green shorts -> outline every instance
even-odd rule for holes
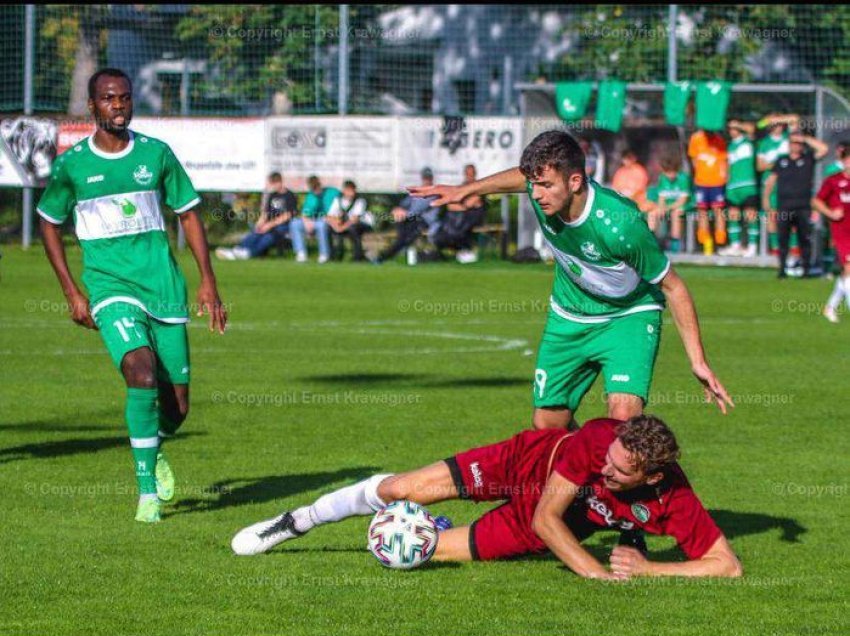
[[[616,318],[604,323],[587,324],[567,320],[550,311],[538,353],[533,389],[535,408],[548,407],[567,408],[574,412],[600,372],[604,373],[605,393],[623,393],[636,395],[647,401],[661,334],[661,311],[647,311]]]
[[[760,203],[756,186],[744,186],[726,190],[727,203],[731,206],[739,208],[756,208],[760,207]]]
[[[116,367],[120,370],[123,358],[129,352],[142,347],[150,347],[157,357],[157,379],[174,384],[188,384],[190,377],[189,355],[186,323],[165,323],[152,318],[140,308],[129,303],[115,302],[104,307],[99,311],[94,319],[111,358]]]

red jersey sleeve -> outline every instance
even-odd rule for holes
[[[699,559],[709,550],[722,533],[689,485],[682,485],[674,488],[670,495],[670,500],[667,511],[662,523],[663,533],[675,538],[679,547],[690,560]]]
[[[574,435],[564,443],[564,447],[552,466],[554,470],[574,484],[582,485],[589,481],[592,475],[598,473],[604,464],[608,448],[616,437],[616,426],[621,422],[611,419],[590,420]]]
[[[824,180],[816,196],[819,199],[828,205],[832,205],[831,200],[837,181],[832,176]]]

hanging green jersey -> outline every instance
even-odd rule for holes
[[[568,320],[587,323],[606,322],[612,318],[644,311],[662,311],[665,299],[658,285],[669,270],[670,264],[647,225],[644,216],[630,200],[591,181],[586,204],[579,218],[569,224],[557,216],[547,217],[532,198],[531,203],[540,224],[543,235],[557,262],[556,271],[550,305],[555,313]],[[527,181],[527,191],[531,196],[531,183]]]
[[[744,187],[756,185],[756,178],[755,155],[753,143],[746,137],[742,135],[736,139],[730,141],[727,150],[727,157],[729,168],[729,178],[726,187],[727,191]]]
[[[692,185],[690,177],[684,171],[679,171],[676,175],[674,179],[670,179],[666,174],[662,172],[659,177],[658,184],[659,199],[663,203],[668,206],[674,203],[683,196],[689,197],[684,207],[688,208],[690,204]]]
[[[161,207],[163,203],[180,215],[201,201],[185,171],[167,144],[153,138],[130,132],[129,144],[122,152],[106,153],[95,147],[92,136],[78,143],[57,158],[53,165],[51,179],[38,205],[38,213],[50,223],[60,224],[73,214],[75,230],[83,252],[83,282],[89,292],[92,316],[112,302],[125,302],[138,306],[154,318],[163,322],[180,323],[188,321],[185,281],[170,250]]]

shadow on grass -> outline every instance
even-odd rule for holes
[[[229,507],[247,504],[262,503],[299,494],[327,486],[342,481],[353,482],[361,480],[376,473],[380,469],[372,466],[364,466],[333,471],[250,478],[235,478],[218,481],[201,491],[209,496],[181,499],[174,504],[172,514],[196,512],[207,512]]]
[[[110,409],[83,414],[77,414],[73,416],[75,420],[69,420],[68,416],[63,416],[48,420],[42,420],[10,424],[0,424],[0,431],[69,432],[84,432],[112,430],[112,422],[115,418],[116,413],[114,409]],[[105,423],[97,425],[98,420]],[[84,419],[86,423],[78,423]]]
[[[395,383],[406,384],[423,380],[429,376],[418,374],[406,374],[402,373],[398,374],[382,373],[353,373],[349,374],[339,374],[308,376],[299,379],[304,381],[334,384],[350,384],[354,385],[373,384],[386,384]]]
[[[354,373],[350,374],[341,374],[310,376],[303,377],[298,379],[308,382],[318,382],[332,384],[348,384],[360,386],[366,384],[400,384],[407,385],[413,383],[421,387],[446,388],[497,388],[529,385],[531,381],[527,378],[494,378],[490,377],[478,378],[449,378],[437,379],[432,376],[420,374],[397,374],[377,373],[371,374]]]
[[[92,453],[120,447],[130,447],[128,435],[122,435],[113,437],[81,438],[29,444],[0,449],[0,464],[9,463],[15,461],[61,457],[87,453]],[[191,436],[207,435],[205,433],[194,432],[181,434],[169,440],[169,444]]]

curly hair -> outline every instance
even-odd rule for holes
[[[617,435],[623,446],[631,455],[637,469],[642,471],[646,474],[661,472],[665,473],[680,458],[680,449],[673,433],[670,429],[661,419],[651,415],[641,415],[632,418],[618,426]]]
[[[573,172],[579,172],[584,178],[585,156],[578,142],[568,133],[564,131],[552,130],[540,134],[532,140],[522,153],[519,169],[527,179],[538,178],[545,168],[550,167],[560,172],[566,180]]]

